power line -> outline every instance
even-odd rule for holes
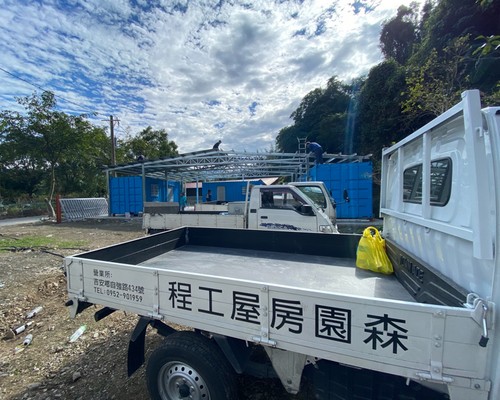
[[[8,71],[1,67],[0,66],[0,70],[4,72],[14,78],[22,81],[45,92],[45,91],[49,91],[39,85],[38,85],[27,80]],[[67,102],[68,103],[75,105],[85,110],[88,108],[81,106],[83,105],[74,102],[54,93],[54,96],[59,98]],[[97,113],[95,113],[96,115],[100,115]],[[95,112],[91,112],[93,115],[94,113]]]
[[[117,129],[119,129],[125,136],[129,135],[129,132],[126,131],[118,121],[117,127],[116,125]]]

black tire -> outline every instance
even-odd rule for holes
[[[184,331],[171,334],[165,340],[164,344],[153,352],[149,359],[146,370],[146,375],[148,390],[152,400],[177,400],[182,399],[205,400],[237,400],[237,392],[235,375],[234,371],[216,344],[208,338],[198,333],[189,331]]]

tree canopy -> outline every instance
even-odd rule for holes
[[[102,192],[103,178],[96,173],[108,156],[103,150],[106,139],[105,131],[88,123],[86,115],[73,116],[56,110],[56,102],[53,92],[44,92],[40,95],[34,94],[17,100],[26,110],[25,114],[6,110],[0,114],[1,125],[0,138],[0,163],[2,171],[2,186],[4,190],[10,189],[10,196],[20,192],[32,196],[40,192],[52,199],[55,190],[80,193],[84,191],[92,193]]]
[[[169,141],[167,132],[163,129],[159,130],[155,130],[150,126],[149,126],[134,136],[128,135],[125,139],[117,141],[120,155],[120,160],[123,162],[130,162],[135,161],[141,157],[145,159],[156,159],[168,156],[172,156],[177,154],[177,146],[174,141]]]
[[[400,6],[396,16],[385,23],[382,29],[380,39],[380,46],[383,54],[387,59],[391,58],[403,65],[412,54],[412,50],[417,38],[417,16],[415,11],[416,3],[412,3],[411,7]]]
[[[297,152],[297,138],[306,138],[317,141],[329,152],[373,154],[376,164],[383,147],[401,139],[459,101],[463,90],[474,88],[480,89],[484,105],[499,105],[500,99],[500,1],[454,0],[425,1],[420,11],[417,3],[399,7],[396,15],[383,24],[380,36],[380,46],[384,60],[370,70],[366,77],[362,77],[349,84],[342,83],[335,76],[330,79],[326,89],[317,88],[306,94],[298,108],[292,114],[293,125],[281,129],[277,135],[276,146],[279,151]]]
[[[106,192],[106,181],[101,168],[105,165],[110,165],[111,143],[104,129],[90,124],[88,115],[70,115],[58,110],[55,97],[52,92],[46,91],[40,94],[34,94],[18,99],[18,103],[25,109],[24,113],[7,110],[0,113],[0,197],[12,201],[20,197],[31,198],[35,196],[47,197],[50,202],[54,193],[87,197],[103,196]],[[123,140],[117,141],[118,162],[135,161],[141,155],[152,159],[177,154],[177,146],[173,141],[169,141],[166,131],[148,127],[135,136],[130,135]]]
[[[344,132],[346,128],[349,104],[351,100],[349,93],[351,86],[342,84],[335,76],[329,79],[326,88],[319,88],[314,90],[307,94],[301,102],[299,106],[290,116],[295,122],[293,126],[283,128],[279,133],[276,140],[276,146],[279,151],[288,152],[296,152],[298,144],[297,139],[306,139],[313,141],[321,142],[324,149],[330,152],[342,152],[344,144]]]

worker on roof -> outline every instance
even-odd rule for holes
[[[218,152],[219,148],[219,147],[222,142],[221,140],[220,140],[216,142],[213,147],[213,150],[217,150]]]
[[[322,164],[323,162],[323,151],[322,146],[315,142],[306,142],[306,149],[311,152],[315,154],[316,160],[316,164]]]

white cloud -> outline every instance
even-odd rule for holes
[[[309,91],[324,86],[333,74],[346,81],[364,74],[381,59],[378,40],[381,23],[394,15],[398,6],[410,1],[353,0],[325,1],[320,0],[225,2],[196,0],[175,3],[143,0],[132,3],[126,0],[46,1],[41,5],[27,1],[3,1],[0,17],[0,68],[57,94],[61,109],[70,112],[98,112],[95,123],[107,125],[103,120],[113,115],[121,120],[118,136],[126,130],[137,132],[149,125],[156,129],[165,128],[182,153],[210,147],[219,139],[223,139],[223,148],[252,151],[271,149],[279,129],[291,124],[290,115]],[[30,95],[36,88],[0,70],[0,108],[19,109],[13,97]],[[373,8],[369,12],[361,8],[355,13],[352,4],[367,4]]]

